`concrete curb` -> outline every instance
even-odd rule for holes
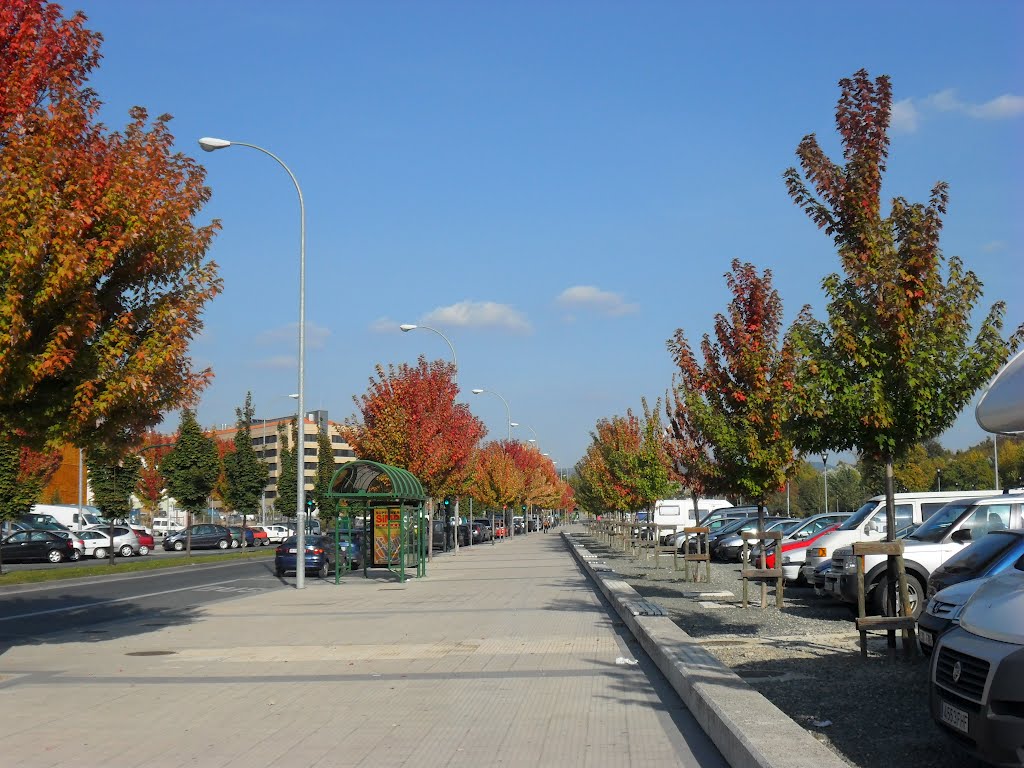
[[[562,532],[563,541],[679,695],[698,722],[733,768],[849,768],[847,764],[727,667],[664,615],[650,615],[652,605],[573,539],[573,535]]]

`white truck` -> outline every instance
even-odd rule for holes
[[[64,505],[34,504],[31,514],[50,515],[60,524],[73,531],[101,524],[105,522],[95,507],[83,506],[80,514],[78,505]]]
[[[1003,494],[979,499],[969,498],[952,501],[926,520],[917,530],[904,539],[904,560],[909,596],[914,616],[919,615],[924,607],[927,583],[931,573],[954,554],[993,530],[1024,527],[1024,494]],[[832,566],[825,579],[825,592],[852,605],[857,602],[856,559],[850,546],[837,548],[832,557]],[[876,613],[883,613],[887,563],[888,558],[883,555],[864,556],[865,592],[868,603]]]
[[[668,499],[656,501],[654,508],[650,515],[650,521],[660,526],[671,526],[671,530],[659,528],[659,533],[663,544],[667,542],[669,538],[686,527],[696,526],[698,522],[713,511],[723,508],[729,508],[733,506],[728,500],[697,498],[696,506],[692,498],[684,499]],[[643,520],[648,519],[645,513],[641,513]]]

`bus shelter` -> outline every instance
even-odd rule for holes
[[[343,465],[334,472],[327,496],[331,499],[335,518],[335,538],[344,530],[351,534],[362,528],[362,559],[365,577],[368,566],[385,567],[404,582],[408,571],[415,569],[416,577],[426,576],[427,519],[424,515],[425,493],[418,479],[405,469],[367,460],[357,460]]]

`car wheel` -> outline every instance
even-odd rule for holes
[[[69,557],[69,561],[76,562],[81,559],[81,554],[78,549],[74,549]]]
[[[179,540],[173,543],[173,547],[174,551],[182,551],[185,547],[185,543]]]
[[[232,539],[230,543],[231,548],[238,548],[239,544],[236,540]]]
[[[122,557],[129,557],[134,554],[134,550],[131,545],[126,544],[120,548],[119,552]]]
[[[218,541],[218,545],[217,543],[218,548],[223,550],[228,548],[229,544],[228,540],[224,539]]]
[[[103,559],[107,556],[107,552],[105,548],[101,547],[97,547],[94,551],[93,555],[97,559]]]
[[[149,547],[145,545],[141,545],[139,551],[138,555],[143,556],[148,555],[150,551]]]
[[[323,579],[327,578],[330,572],[330,562],[325,558],[322,562],[318,571],[318,576]]]
[[[58,550],[54,549],[48,551],[47,556],[48,561],[52,563],[59,563],[63,561],[64,557],[63,553]]]
[[[925,592],[924,587],[916,576],[908,573],[906,579],[912,617],[917,619],[923,611],[926,602],[924,598]],[[874,591],[874,603],[876,612],[881,615],[888,615],[885,597],[887,589],[887,579],[884,575],[878,583]]]

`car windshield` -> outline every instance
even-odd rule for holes
[[[965,573],[982,574],[995,561],[1021,542],[1021,536],[1007,533],[994,532],[982,537],[977,541],[952,556],[942,565],[942,569],[948,573]]]
[[[840,526],[839,530],[854,530],[858,528],[878,506],[878,501],[870,500],[863,505],[847,520]]]
[[[757,517],[753,518],[741,518],[733,521],[729,524],[720,529],[718,533],[722,535],[733,533],[757,523]]]
[[[792,521],[781,521],[767,526],[767,530],[772,530],[779,529],[783,534],[787,536],[805,524],[803,520],[794,520]]]
[[[950,527],[962,517],[965,512],[973,503],[969,500],[957,500],[945,505],[919,526],[916,531],[907,537],[908,539],[935,543],[941,541]]]

